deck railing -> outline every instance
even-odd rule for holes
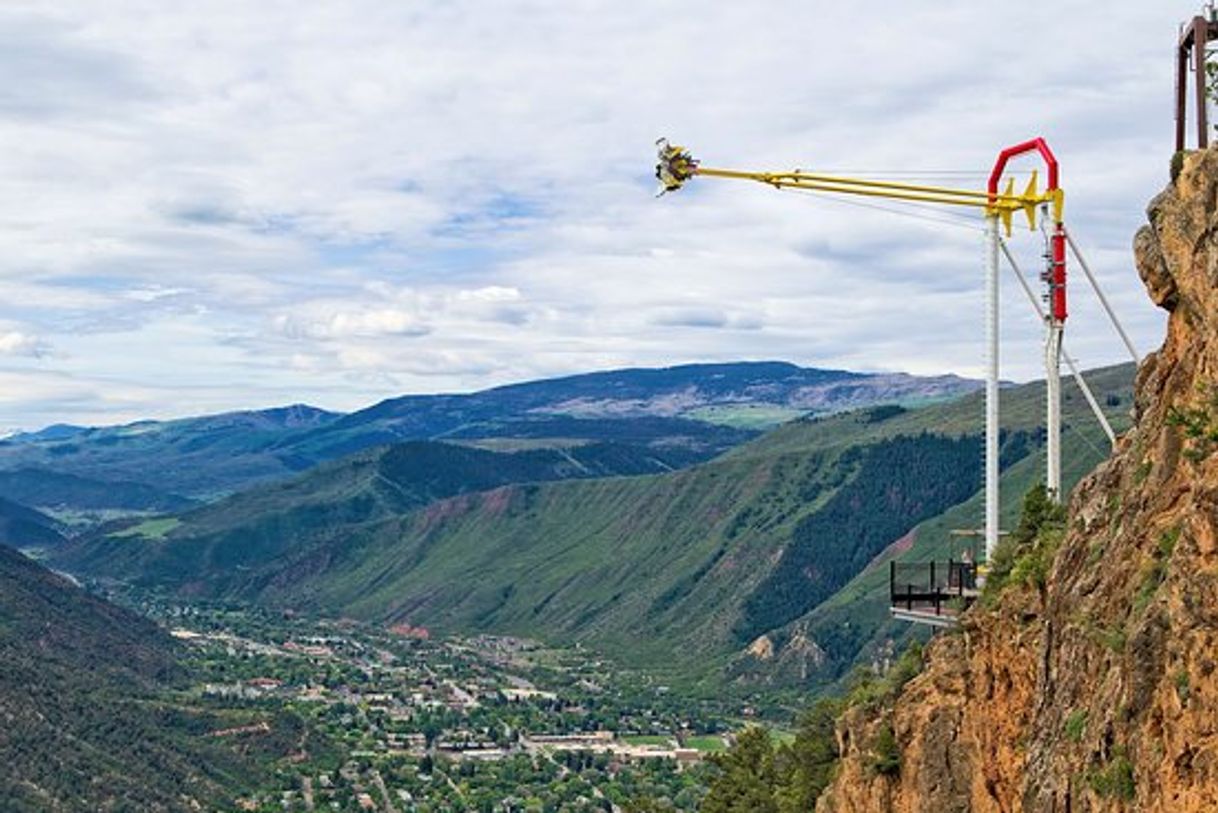
[[[952,601],[958,600],[961,605],[968,605],[976,595],[977,581],[977,568],[975,563],[949,560],[945,562],[922,562],[918,563],[890,562],[890,605],[895,608],[924,611],[933,610],[935,615],[942,615],[945,610],[953,611]]]

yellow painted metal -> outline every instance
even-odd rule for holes
[[[1027,186],[1024,191],[1023,198],[1031,200],[1040,198],[1037,188],[1038,175],[1037,170],[1033,170]],[[1035,229],[1035,204],[1030,205],[1025,205],[1024,210],[1027,217],[1030,231]]]
[[[1016,211],[1024,211],[1031,229],[1035,229],[1037,206],[1047,203],[1053,205],[1055,219],[1060,222],[1064,197],[1060,189],[1042,193],[1038,192],[1036,172],[1021,195],[1014,192],[1014,179],[1009,180],[1006,189],[998,194],[975,190],[913,184],[812,173],[796,170],[789,172],[762,172],[704,167],[683,147],[671,145],[661,138],[657,174],[665,191],[674,191],[695,175],[760,182],[781,189],[791,188],[820,192],[892,199],[913,202],[982,208],[988,216],[998,217],[1009,236],[1012,218]]]
[[[1057,223],[1062,223],[1064,218],[1064,191],[1060,189],[1053,190],[1051,194],[1054,220]]]
[[[1012,231],[1012,217],[1013,213],[1011,209],[1004,208],[1002,209],[996,209],[998,216],[1000,219],[1006,236],[1010,238]],[[1006,197],[1012,197],[1014,193],[1014,178],[1008,178],[1007,184],[1003,194]]]
[[[790,185],[808,183],[847,185],[855,187],[885,189],[947,197],[951,198],[988,200],[988,192],[932,186],[920,185],[810,173],[798,170],[782,173],[742,171],[710,168],[698,166],[693,169],[693,174],[756,180],[772,185],[779,184]]]
[[[780,173],[744,171],[696,166],[689,171],[690,175],[755,181],[779,188],[791,188],[815,191],[978,208],[999,216],[1009,234],[1012,213],[1021,210],[1028,214],[1034,228],[1035,209],[1041,203],[1052,202],[1053,195],[1037,193],[1034,188],[1021,194],[1014,194],[1012,180],[1005,192],[992,196],[986,191],[909,184],[807,173],[796,171]]]

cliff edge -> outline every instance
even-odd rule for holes
[[[817,803],[818,813],[889,813],[1145,811],[1218,811],[1218,272],[1218,148],[1189,154],[1174,182],[1152,201],[1133,245],[1138,270],[1152,300],[1170,313],[1164,345],[1141,363],[1136,381],[1135,426],[1121,438],[1113,456],[1078,486],[1070,502],[1065,532],[1040,589],[1026,584],[1008,586],[991,606],[972,609],[957,632],[939,636],[928,649],[926,668],[887,709],[849,711],[837,726],[841,761],[836,778]],[[895,741],[900,760],[885,760],[876,752]]]

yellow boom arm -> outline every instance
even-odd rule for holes
[[[669,144],[666,139],[659,139],[656,175],[662,185],[661,194],[679,189],[690,179],[697,176],[756,181],[781,189],[790,188],[831,193],[980,208],[988,215],[999,217],[1009,236],[1013,212],[1024,211],[1031,229],[1035,228],[1036,208],[1042,204],[1050,202],[1059,213],[1062,203],[1061,190],[1054,190],[1043,194],[1037,191],[1037,176],[1035,170],[1022,195],[1013,193],[1014,179],[1009,180],[1006,190],[999,194],[979,191],[854,178],[805,172],[798,170],[787,172],[758,172],[704,167],[683,147]]]

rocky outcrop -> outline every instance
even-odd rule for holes
[[[1218,810],[1218,255],[1218,149],[1189,154],[1175,183],[1153,200],[1133,244],[1138,270],[1153,301],[1170,312],[1164,345],[1142,363],[1137,376],[1134,428],[1121,438],[1114,455],[1079,486],[1070,503],[1067,535],[1053,562],[1044,594],[1012,587],[992,609],[971,611],[958,633],[939,636],[929,649],[927,667],[883,713],[850,712],[838,727],[843,758],[836,780],[817,803],[819,813],[947,813],[951,811],[1055,813],[1132,810],[1180,813]],[[890,727],[900,751],[900,769],[876,770],[876,742]]]

